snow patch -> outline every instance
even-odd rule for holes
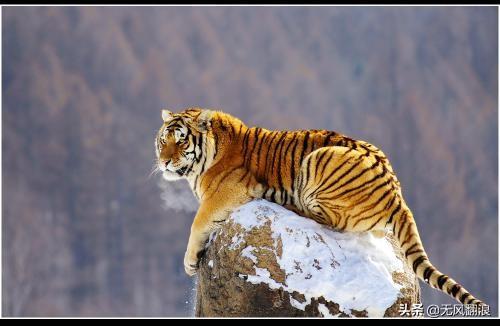
[[[209,239],[205,245],[205,249],[206,249],[216,240],[218,233],[217,231],[213,231],[209,236]]]
[[[252,246],[247,246],[249,247],[245,247],[241,253],[242,256],[250,259],[254,262],[252,263],[257,263],[257,257],[254,255],[253,250],[256,249]]]
[[[239,277],[245,279],[249,282],[253,284],[265,283],[272,289],[278,289],[284,286],[273,279],[272,279],[268,270],[263,268],[255,267],[255,270],[256,274],[254,275],[246,275],[240,274]]]
[[[232,237],[231,242],[231,243],[228,248],[231,250],[234,250],[238,248],[244,241],[242,235],[236,236],[236,235]]]
[[[210,260],[208,263],[208,267],[213,268],[214,262],[213,264],[213,260]]]
[[[340,314],[332,315],[327,307],[323,304],[322,303],[318,303],[318,310],[322,315],[323,317],[328,318],[338,318]]]
[[[299,216],[279,205],[262,200],[255,200],[242,206],[232,214],[232,221],[247,230],[263,227],[269,221],[276,249],[279,238],[282,244],[282,253],[281,258],[274,252],[278,263],[286,276],[285,284],[279,283],[272,279],[267,269],[255,267],[255,275],[239,275],[254,284],[265,283],[272,289],[282,288],[289,293],[296,291],[304,295],[307,300],[302,303],[294,299],[292,305],[303,310],[310,303],[312,298],[324,297],[326,300],[338,303],[341,311],[348,313],[352,310],[362,311],[366,310],[369,317],[382,317],[388,307],[393,305],[400,294],[401,285],[394,282],[392,278],[393,272],[403,272],[403,264],[395,255],[391,245],[385,238],[376,238],[370,233],[339,233],[306,218]],[[254,247],[249,246],[242,251],[242,255],[249,258],[256,264],[257,259],[253,251]],[[244,240],[242,235],[234,238],[229,248],[235,250]]]

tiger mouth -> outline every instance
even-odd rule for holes
[[[177,173],[178,174],[182,176],[183,175],[184,175],[187,169],[187,167],[183,167],[176,171]]]

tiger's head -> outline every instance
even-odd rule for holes
[[[186,178],[194,174],[198,174],[209,158],[206,156],[208,152],[206,146],[208,146],[207,135],[209,131],[212,111],[195,108],[191,108],[179,113],[173,113],[167,110],[162,110],[162,116],[163,124],[160,128],[155,139],[156,161],[156,168],[162,172],[165,179],[170,180],[176,180],[182,178]]]

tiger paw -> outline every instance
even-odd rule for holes
[[[194,254],[194,255],[189,253],[191,252],[187,251],[186,251],[184,259],[184,267],[185,271],[189,276],[193,276],[196,274],[198,266],[198,255]]]

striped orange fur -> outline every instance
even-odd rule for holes
[[[412,214],[402,196],[400,184],[388,160],[382,151],[367,142],[352,139],[336,132],[321,130],[283,131],[272,131],[256,127],[248,127],[238,119],[222,112],[192,108],[176,114],[166,110],[162,111],[163,122],[156,139],[157,164],[166,179],[186,178],[201,205],[194,219],[184,261],[186,272],[191,275],[196,274],[197,263],[209,235],[237,207],[255,198],[263,198],[284,206],[303,216],[342,231],[357,232],[370,231],[382,235],[387,230],[392,231],[417,276],[431,286],[448,294],[464,304],[483,304],[457,282],[439,271],[432,265],[424,249]]]

